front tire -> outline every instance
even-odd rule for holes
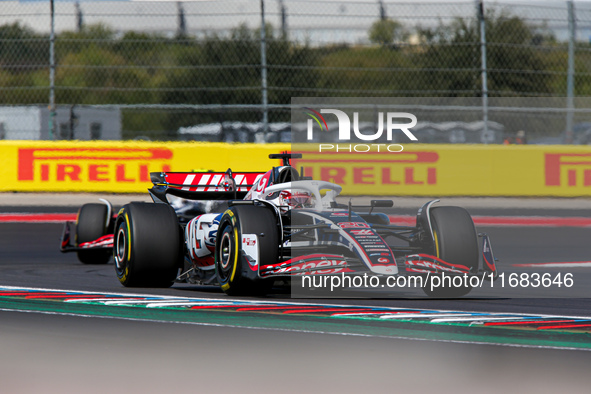
[[[93,241],[107,234],[110,220],[108,216],[109,208],[104,204],[93,203],[83,205],[78,211],[75,240],[76,246],[83,243]],[[77,251],[78,260],[84,264],[106,264],[109,260],[111,256],[110,250],[98,250],[81,250]]]
[[[183,261],[183,250],[181,229],[175,212],[169,205],[150,203],[131,203],[124,206],[119,213],[115,227],[113,252],[115,263],[115,269],[119,280],[125,287],[170,287],[176,278]]]
[[[226,294],[234,296],[241,295],[263,295],[269,292],[273,284],[273,279],[262,279],[258,277],[258,267],[265,265],[276,263],[278,259],[279,235],[279,230],[274,212],[263,206],[246,205],[230,207],[223,215],[221,219],[216,240],[215,259],[216,276],[222,289]],[[242,234],[255,234],[258,245],[258,258],[256,267],[250,264],[242,248]]]
[[[472,273],[478,271],[479,255],[478,238],[473,221],[469,213],[462,207],[449,207],[435,207],[430,210],[434,242],[434,255],[439,258],[449,263],[462,265],[468,267]],[[426,294],[431,297],[444,298],[457,298],[466,295],[471,291],[472,287],[468,285],[457,287],[436,287],[431,290],[430,286],[425,286],[423,289]]]

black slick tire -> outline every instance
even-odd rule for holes
[[[462,265],[474,272],[478,269],[479,255],[478,238],[473,221],[469,213],[465,209],[460,207],[433,207],[430,212],[433,231],[434,243],[434,255],[439,258],[449,263]],[[426,294],[431,297],[444,298],[457,298],[468,294],[472,288],[471,286],[443,286],[431,288],[428,284],[423,289]]]
[[[215,258],[216,275],[220,286],[225,293],[233,296],[256,295],[264,295],[271,290],[273,283],[272,279],[262,279],[258,277],[258,267],[277,262],[279,246],[279,231],[275,214],[272,210],[264,206],[246,205],[229,207],[221,218],[216,241]],[[257,266],[252,266],[249,262],[242,249],[242,234],[256,234],[258,244],[258,257]]]
[[[170,287],[176,278],[183,261],[183,239],[178,219],[174,211],[169,205],[150,203],[131,203],[124,206],[119,212],[115,226],[113,255],[115,262],[115,270],[120,283],[127,287]]]
[[[106,204],[90,203],[82,206],[78,211],[75,239],[76,246],[83,243],[93,241],[107,234],[109,225],[110,218],[107,217],[109,209]],[[77,251],[78,260],[84,264],[106,264],[109,260],[112,253],[108,250],[81,250]]]

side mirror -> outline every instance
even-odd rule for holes
[[[371,207],[374,208],[378,207],[381,208],[389,208],[394,206],[392,205],[394,205],[392,200],[371,200]]]

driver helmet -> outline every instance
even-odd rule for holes
[[[287,210],[294,208],[300,208],[309,207],[313,206],[313,198],[312,194],[306,191],[299,190],[295,191],[287,190],[283,190],[279,192],[272,193],[266,196],[266,200],[272,202],[277,206]]]
[[[281,197],[284,203],[283,205],[287,205],[293,208],[298,208],[309,207],[312,203],[312,196],[310,192],[300,190],[296,191],[291,191],[285,190],[281,192]]]

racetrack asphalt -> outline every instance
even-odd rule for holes
[[[587,391],[590,381],[586,370],[591,352],[579,352],[505,347],[305,333],[171,324],[153,322],[11,312],[0,312],[1,381],[9,392],[150,392],[159,392],[170,387],[199,391],[221,387],[249,392],[324,392],[328,391],[357,392],[362,390],[414,392],[463,392],[534,391],[543,393],[567,390]],[[80,265],[73,254],[60,254],[57,249],[61,226],[57,224],[12,224],[0,224],[0,284],[5,285],[124,293],[133,291],[120,287],[111,264],[103,266]],[[514,264],[591,260],[590,229],[570,227],[510,228],[490,227],[485,229],[493,241],[500,268],[515,270]],[[412,308],[591,316],[591,305],[586,298],[547,299],[525,298],[476,299],[470,297],[460,300],[403,299],[399,300],[381,299],[321,300],[327,303],[407,307]],[[496,203],[466,205],[454,199],[445,205],[463,205],[473,214],[509,214],[589,217],[591,202],[585,199],[529,199],[510,202],[494,199]],[[36,196],[11,193],[15,198],[0,193],[0,212],[75,212],[80,203],[97,201],[96,195],[70,197],[41,195],[42,200],[34,204]],[[173,288],[161,290],[141,289],[142,293],[209,298],[225,297],[218,289],[176,284]],[[413,198],[397,205],[394,214],[412,214],[427,198]],[[106,196],[117,206],[136,197]],[[575,268],[575,274],[586,281],[588,268]],[[270,300],[283,300],[286,294],[275,294]],[[97,371],[109,379],[97,379]]]
[[[587,372],[591,353],[554,350],[486,346],[420,341],[222,327],[29,313],[2,312],[0,322],[0,377],[3,393],[91,393],[235,392],[246,393],[350,393],[371,392],[426,393],[466,393],[533,392],[538,393],[587,392],[591,378]]]

